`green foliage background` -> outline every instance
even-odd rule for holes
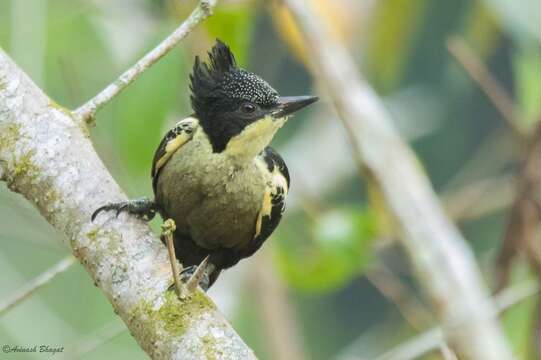
[[[450,192],[482,179],[515,173],[521,149],[491,103],[451,57],[444,44],[450,35],[463,36],[516,101],[521,112],[520,120],[530,126],[541,117],[541,4],[538,0],[454,0],[382,0],[359,6],[358,19],[332,19],[331,26],[359,31],[344,36],[364,74],[386,101],[405,134],[416,134],[410,140],[438,192]],[[346,354],[369,358],[421,331],[407,322],[389,299],[379,292],[366,275],[384,263],[417,298],[421,298],[401,249],[385,241],[394,231],[383,223],[357,176],[346,177],[328,194],[304,194],[294,181],[298,174],[293,173],[293,190],[302,205],[287,213],[281,227],[265,247],[275,271],[287,290],[309,359],[346,358]],[[262,75],[284,95],[319,93],[301,60],[311,55],[287,47],[294,35],[286,29],[278,31],[272,13],[263,1],[230,1],[219,4],[214,16],[97,115],[97,125],[90,131],[98,153],[130,197],[151,195],[149,170],[153,152],[164,132],[175,120],[190,113],[188,77],[195,54],[203,55],[216,36],[230,44],[242,66]],[[89,99],[164,37],[189,13],[196,1],[147,0],[116,2],[84,0],[24,0],[26,11],[15,8],[17,0],[0,0],[0,44],[57,103],[72,109]],[[79,264],[0,319],[0,344],[18,345],[44,344],[65,346],[67,352],[55,357],[93,359],[141,359],[146,358],[127,331],[115,331],[123,327],[109,305]],[[0,299],[7,296],[67,254],[60,242],[63,236],[52,229],[31,206],[0,184]],[[273,358],[255,289],[245,283],[228,316],[236,328],[262,359]],[[506,207],[460,225],[488,274],[505,226]],[[530,337],[535,300],[513,308],[503,319],[509,338],[521,359],[533,358]],[[318,107],[302,113],[283,129],[274,143],[279,150],[301,134],[316,114],[324,112],[331,122],[335,116],[324,96]],[[257,257],[230,271],[250,273],[259,263]],[[41,354],[12,354],[9,358],[25,359],[44,358]],[[39,45],[25,51],[24,40]],[[517,271],[516,278],[528,277],[527,270]],[[314,146],[334,147],[332,143],[319,143]],[[42,22],[28,21],[28,13]],[[118,335],[103,341],[109,332]],[[209,293],[219,301],[220,294]]]

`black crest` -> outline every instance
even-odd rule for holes
[[[230,138],[238,134],[250,123],[264,116],[278,102],[278,94],[268,83],[253,73],[237,67],[235,59],[229,47],[218,39],[209,53],[209,62],[203,62],[196,56],[192,74],[190,75],[191,85],[191,103],[196,116],[209,137],[215,152],[219,152],[223,150]],[[241,105],[246,102],[250,102],[257,105],[259,110],[249,114],[243,114],[240,110]]]
[[[208,63],[203,62],[196,56],[192,74],[190,75],[192,96],[191,97],[192,107],[198,116],[203,117],[210,112],[215,110],[216,101],[224,98],[246,100],[265,106],[269,106],[275,104],[278,98],[277,92],[267,83],[262,79],[256,75],[243,69],[237,67],[234,56],[229,47],[224,43],[217,39],[215,44],[209,53],[209,59]]]
[[[235,59],[229,47],[224,43],[218,39],[216,39],[216,43],[213,47],[209,53],[209,58],[211,65],[210,72],[212,75],[219,76],[229,72],[237,68]]]
[[[229,47],[221,41],[217,39],[215,44],[209,53],[209,63],[201,62],[200,58],[196,56],[192,74],[190,75],[191,85],[190,87],[192,92],[191,99],[193,109],[198,114],[206,112],[209,103],[215,98],[220,97],[221,93],[221,86],[227,74],[238,70],[234,56]]]

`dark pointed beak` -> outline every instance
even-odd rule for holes
[[[281,118],[285,116],[289,115],[299,110],[312,103],[316,102],[319,98],[315,96],[294,96],[290,97],[280,97],[278,101],[277,110],[272,114],[274,118]]]

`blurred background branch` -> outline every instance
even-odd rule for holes
[[[416,269],[419,281],[432,301],[434,310],[442,322],[446,337],[462,359],[512,359],[511,354],[499,326],[493,317],[494,313],[474,259],[464,240],[444,214],[428,182],[419,170],[415,156],[401,141],[392,129],[388,115],[372,89],[360,81],[354,64],[346,51],[335,38],[331,36],[328,27],[312,9],[309,2],[298,0],[285,0],[308,44],[314,69],[313,74],[332,100],[347,131],[353,150],[353,155],[360,167],[367,169],[370,176],[374,178],[383,193],[389,208],[399,224],[404,236],[404,244]],[[455,296],[462,293],[460,299]]]
[[[73,112],[73,117],[80,121],[90,121],[98,109],[110,101],[135,80],[145,71],[164,56],[171,50],[195,28],[200,22],[204,20],[212,14],[212,10],[216,6],[217,0],[200,0],[196,8],[182,24],[156,47],[142,58],[135,64],[123,73],[117,80],[110,84],[97,95]]]
[[[512,99],[501,85],[491,74],[487,68],[464,40],[457,37],[453,37],[447,40],[447,47],[449,51],[463,67],[472,79],[477,82],[501,114],[503,118],[514,132],[520,137],[524,138],[526,135],[526,129],[523,128],[523,123],[519,121],[520,115]]]
[[[442,328],[434,328],[417,335],[416,337],[405,342],[376,358],[376,360],[391,360],[395,359],[406,360],[410,360],[417,359],[430,352],[438,349],[445,344],[445,337]],[[498,312],[501,313],[513,306],[539,293],[540,289],[539,285],[534,281],[524,281],[524,282],[513,286],[513,287],[505,289],[494,298]]]
[[[34,279],[26,284],[17,291],[11,294],[9,298],[1,302],[0,303],[0,316],[7,312],[15,306],[30,296],[36,291],[54,279],[58,275],[70,268],[75,262],[75,258],[70,255],[42,273]]]

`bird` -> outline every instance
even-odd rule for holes
[[[196,55],[190,80],[192,114],[176,123],[165,135],[159,144],[153,158],[151,174],[154,199],[144,198],[107,204],[97,209],[92,215],[92,221],[103,211],[115,210],[117,216],[123,211],[150,221],[157,212],[164,219],[172,219],[176,225],[173,238],[175,256],[183,266],[182,277],[183,281],[194,273],[198,265],[206,259],[205,275],[200,285],[205,291],[214,284],[221,272],[255,253],[278,226],[285,208],[286,199],[290,186],[290,177],[285,161],[269,144],[276,133],[296,111],[319,100],[317,96],[297,96],[283,97],[261,77],[238,66],[231,49],[218,38],[208,54],[208,62],[201,61]]]

